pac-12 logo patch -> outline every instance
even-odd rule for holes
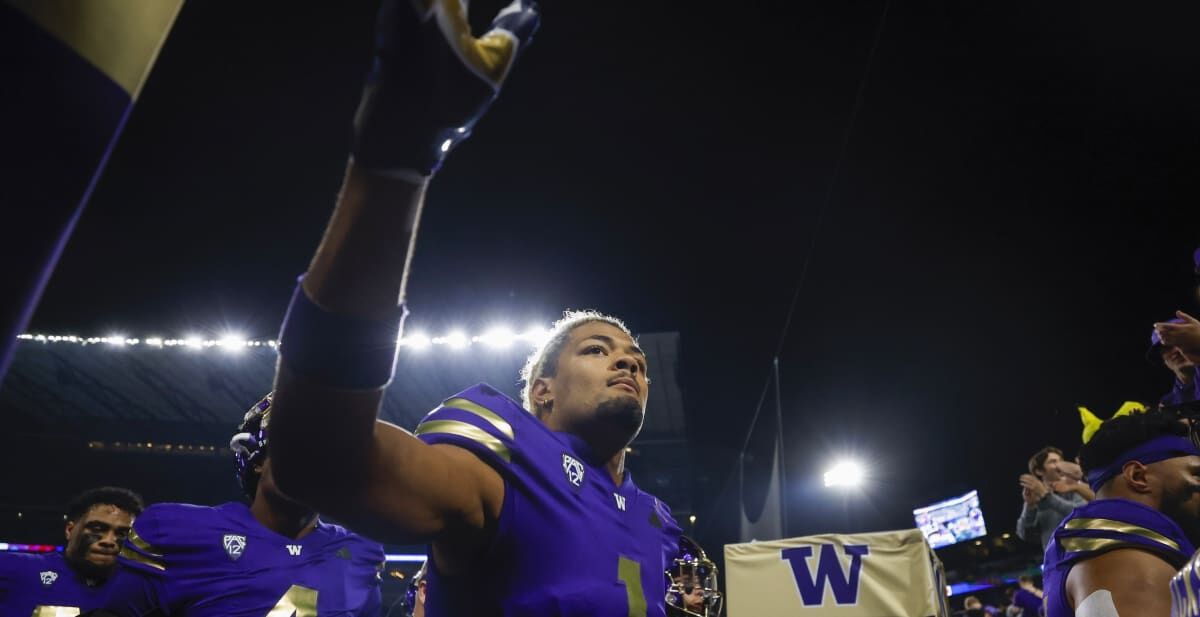
[[[246,539],[245,535],[227,534],[223,536],[223,546],[227,554],[231,560],[236,561],[242,556],[246,545]]]
[[[53,584],[57,580],[58,576],[57,572],[51,571],[44,571],[40,573],[40,579],[43,585],[48,586]]]
[[[568,480],[576,487],[580,487],[583,481],[585,468],[582,463],[569,455],[564,453],[562,457],[563,468]]]

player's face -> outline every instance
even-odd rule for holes
[[[619,328],[603,322],[589,322],[574,328],[557,360],[557,369],[554,377],[544,378],[548,385],[547,395],[552,399],[552,423],[559,430],[593,426],[619,432],[631,441],[641,428],[648,396],[647,366],[645,354],[630,337]]]
[[[1177,523],[1194,544],[1200,540],[1200,456],[1186,456],[1169,459],[1153,464],[1155,471],[1162,476],[1162,512]]]
[[[67,545],[65,553],[68,559],[72,564],[84,571],[85,575],[104,579],[116,567],[117,559],[121,546],[131,529],[134,519],[132,514],[113,505],[105,504],[97,504],[80,517],[78,521],[68,521],[66,528]]]

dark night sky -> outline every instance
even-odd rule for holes
[[[1073,452],[1079,433],[1075,404],[1110,414],[1123,399],[1152,399],[1168,387],[1169,377],[1142,360],[1151,322],[1193,307],[1190,253],[1200,239],[1196,173],[1200,124],[1193,14],[1126,5],[1109,9],[1090,3],[896,3],[891,6],[840,176],[819,229],[817,224],[884,1],[746,2],[715,4],[545,2],[543,29],[473,138],[454,153],[429,194],[410,290],[411,325],[435,332],[456,324],[475,331],[495,320],[548,322],[564,307],[595,307],[624,316],[637,331],[681,330],[684,385],[701,474],[714,494],[724,480],[763,384],[810,241],[817,243],[781,360],[794,534],[911,526],[911,507],[979,487],[992,530],[1010,530],[1021,503],[1016,478],[1030,453],[1049,442]],[[30,329],[87,334],[210,331],[233,325],[254,336],[273,336],[296,275],[304,269],[332,205],[345,158],[349,124],[369,55],[373,3],[273,4],[191,0],[182,13]],[[850,520],[830,522],[835,502],[811,489],[824,460],[846,449],[873,460],[876,480]],[[497,3],[475,2],[479,22]]]

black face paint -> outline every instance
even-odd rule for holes
[[[74,550],[68,553],[68,563],[85,578],[91,581],[101,582],[109,576],[115,568],[116,564],[115,559],[110,565],[101,565],[91,562],[88,558],[93,546],[104,538],[104,533],[85,528],[80,531]]]

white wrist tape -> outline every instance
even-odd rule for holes
[[[1076,617],[1119,617],[1111,593],[1107,590],[1101,589],[1092,593],[1083,600],[1076,608],[1075,613]]]

